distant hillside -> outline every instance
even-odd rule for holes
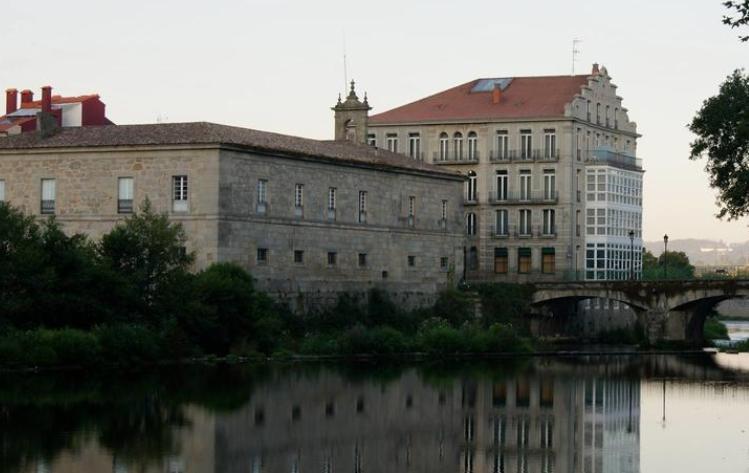
[[[744,265],[749,264],[749,241],[741,243],[726,243],[722,241],[699,239],[668,240],[668,251],[680,251],[686,253],[692,263],[696,266],[733,265]],[[645,248],[658,257],[663,251],[664,247],[663,241],[652,241],[650,242],[645,242]]]

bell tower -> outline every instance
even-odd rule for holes
[[[368,113],[371,108],[368,103],[367,97],[365,92],[364,100],[360,101],[355,91],[355,83],[352,79],[350,91],[345,101],[342,101],[340,95],[337,103],[332,109],[334,112],[335,132],[334,139],[337,141],[349,141],[360,144],[366,144],[367,140],[368,118]]]

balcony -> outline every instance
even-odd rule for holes
[[[600,149],[586,151],[585,164],[594,165],[610,165],[616,167],[621,167],[626,169],[641,170],[642,168],[642,159],[619,152],[608,149]]]
[[[511,233],[509,226],[505,226],[499,227],[496,225],[490,225],[490,238],[500,239],[509,238]]]
[[[469,156],[469,153],[465,152],[456,156],[455,152],[449,152],[444,154],[440,152],[433,152],[433,159],[432,163],[436,165],[444,165],[467,164],[475,164],[479,162],[480,154],[478,150],[477,150]]]
[[[489,161],[495,163],[506,163],[511,162],[515,163],[540,162],[559,162],[560,150],[558,149],[550,148],[548,149],[536,149],[525,152],[521,150],[491,150],[489,156]]]
[[[507,192],[501,195],[496,190],[490,191],[489,203],[499,205],[518,205],[541,204],[557,204],[559,200],[559,192],[556,190],[548,194],[543,191],[532,191],[528,193],[523,193],[516,191]]]

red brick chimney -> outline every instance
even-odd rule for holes
[[[52,109],[52,86],[43,86],[42,89],[42,104],[41,111],[43,112],[50,113]]]
[[[30,90],[26,89],[22,91],[21,92],[21,106],[22,106],[33,101],[33,92]]]
[[[502,93],[501,89],[499,85],[495,83],[492,92],[492,100],[493,104],[497,104],[501,101]]]
[[[6,114],[12,113],[16,111],[18,107],[17,102],[18,97],[18,93],[16,89],[12,88],[6,90]]]

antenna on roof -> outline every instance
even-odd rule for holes
[[[580,52],[581,51],[577,48],[578,44],[582,42],[582,40],[575,38],[574,38],[572,42],[572,74],[574,77],[575,73],[575,65],[577,57],[577,56]]]
[[[343,31],[343,58],[344,80],[344,87],[343,89],[344,93],[346,92],[348,87],[347,70],[347,64],[346,43],[346,39],[345,28]]]

